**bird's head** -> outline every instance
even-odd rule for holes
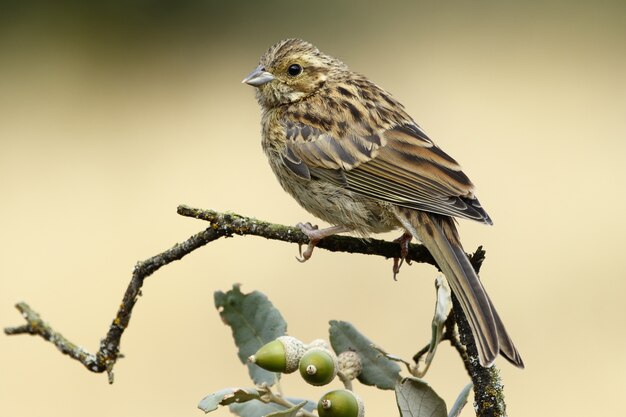
[[[278,42],[274,45],[261,57],[259,65],[242,82],[257,87],[257,99],[263,107],[270,108],[299,101],[315,93],[329,80],[347,70],[346,66],[341,61],[324,54],[311,44],[299,39],[289,39]]]

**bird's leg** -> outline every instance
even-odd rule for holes
[[[307,222],[308,223],[298,223],[297,226],[310,240],[306,249],[303,253],[301,244],[299,248],[301,258],[295,258],[301,262],[306,262],[312,255],[314,248],[321,239],[339,233],[351,231],[343,226],[334,226],[320,230],[317,225],[314,226]]]
[[[400,271],[400,269],[408,254],[409,244],[412,239],[412,235],[408,232],[404,232],[402,236],[394,240],[394,242],[400,243],[401,247],[401,258],[393,258],[393,276],[394,280],[397,280],[396,276]],[[410,266],[410,261],[406,261]]]

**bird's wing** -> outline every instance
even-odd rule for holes
[[[434,144],[418,126],[412,123],[403,124],[368,135],[347,134],[338,137],[318,126],[286,117],[283,121],[287,144],[282,156],[285,166],[302,178],[327,180],[347,188],[357,193],[401,206],[443,215],[466,218],[490,224],[491,220],[474,195],[472,183],[462,171],[458,163]]]

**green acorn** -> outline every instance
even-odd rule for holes
[[[352,380],[359,376],[362,370],[362,364],[360,356],[357,352],[351,351],[344,351],[338,355],[338,361],[339,371],[347,380]]]
[[[305,344],[293,336],[282,336],[268,343],[263,346],[253,355],[248,358],[248,362],[256,364],[264,369],[273,372],[291,373],[298,369],[298,364],[305,351]]]
[[[336,355],[331,351],[327,349],[319,347],[314,347],[308,350],[307,350],[300,360],[299,367],[300,373],[304,380],[312,385],[319,386],[328,384],[334,379],[338,371],[338,360]]]
[[[351,391],[341,389],[341,390],[330,391],[323,396],[318,403],[317,410],[320,417],[364,417],[364,405],[362,400],[355,394]]]

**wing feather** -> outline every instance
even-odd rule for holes
[[[401,206],[449,216],[461,217],[491,224],[491,220],[473,194],[473,185],[456,161],[435,145],[415,123],[402,124],[367,135],[356,135],[349,133],[341,137],[304,122],[289,119],[284,122],[287,142],[283,157],[284,165],[302,178],[320,178],[345,187],[357,193]]]

